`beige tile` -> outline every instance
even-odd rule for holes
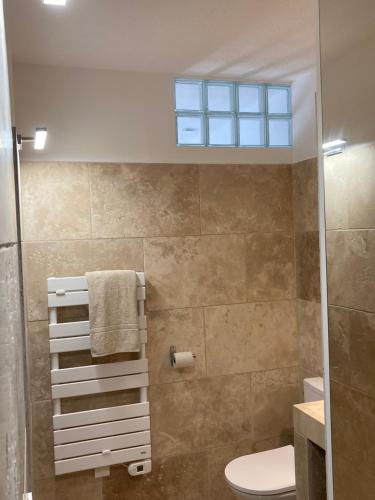
[[[51,399],[51,389],[50,366],[50,358],[49,353],[45,353],[38,356],[31,356],[29,360],[30,364],[29,371],[29,386],[31,399],[33,402],[49,400]]]
[[[190,453],[246,439],[251,438],[250,411],[250,374],[241,374],[209,378],[154,386],[150,389],[153,454],[157,457]]]
[[[286,368],[261,372],[255,372],[251,374],[252,396],[253,426],[253,439],[256,440],[266,439],[273,436],[291,434],[293,426],[293,404],[297,403],[299,398],[298,383],[298,372],[296,367],[292,368]]]
[[[50,478],[54,478],[54,465],[53,442],[52,415],[52,404],[50,401],[34,402],[32,408],[32,448],[33,470],[33,479],[36,480]]]
[[[355,499],[368,500],[373,500],[375,488],[375,475],[373,467],[363,466],[363,463],[359,462],[355,462],[349,458],[340,454],[338,454],[333,456],[333,478],[334,498],[342,500],[351,500]]]
[[[233,500],[235,497],[231,489],[225,479],[224,471],[227,464],[231,461],[241,456],[250,454],[254,452],[254,445],[251,440],[247,440],[243,441],[237,442],[224,447],[210,449],[208,453],[209,473],[210,495],[210,500]]]
[[[206,375],[206,367],[203,310],[199,309],[182,309],[170,311],[159,311],[151,312],[148,316],[148,340],[147,351],[149,360],[150,378],[151,384],[157,384],[202,377]],[[172,345],[176,346],[178,352],[189,351],[193,352],[196,356],[194,366],[190,368],[178,369],[171,368],[169,350]]]
[[[59,476],[50,479],[34,480],[33,483],[33,500],[102,500],[102,479],[95,479],[93,471],[91,470]]]
[[[308,446],[307,439],[297,433],[294,434],[295,458],[296,488],[298,500],[309,500],[309,474],[308,451]]]
[[[361,469],[366,473],[372,471],[375,458],[375,401],[372,399],[348,387],[335,382],[331,382],[331,404],[332,426],[332,442],[334,461],[334,481],[335,479],[335,457],[343,456],[353,464],[360,464]],[[351,480],[357,482],[359,478],[351,472],[350,475]],[[368,484],[369,487],[375,486],[375,480]],[[341,476],[338,481],[344,480]]]
[[[284,165],[240,166],[206,165],[200,167],[201,217],[203,234],[233,233],[241,233],[259,231],[287,231],[292,229],[292,186],[291,167]]]
[[[139,390],[134,389],[134,390],[119,391],[106,393],[102,393],[91,395],[72,398],[65,398],[61,401],[62,413],[67,413],[90,410],[110,407],[113,406],[118,406],[126,404],[139,403]]]
[[[247,301],[276,300],[294,298],[296,293],[295,284],[294,245],[294,240],[291,233],[280,233],[275,233],[251,234],[246,237],[247,247],[246,261],[247,269]]]
[[[342,154],[325,159],[326,210],[328,229],[351,228],[362,229],[375,227],[375,202],[374,198],[375,180],[374,168],[375,164],[375,144],[350,147]]]
[[[318,176],[317,159],[315,158],[294,164],[292,168],[293,176],[293,204],[294,226],[295,231],[299,232],[310,231],[317,231],[319,227],[318,216]]]
[[[300,299],[318,302],[320,301],[320,267],[319,244],[319,233],[315,231],[313,232],[295,233],[296,270],[297,290],[297,297]]]
[[[49,355],[49,342],[48,321],[38,321],[36,322],[28,322],[27,327],[27,337],[28,349],[29,357],[34,358]]]
[[[353,387],[374,398],[375,394],[374,382],[375,376],[375,369],[373,361],[375,354],[375,315],[343,308],[330,307],[329,312],[330,363],[331,377],[337,381],[348,384]]]
[[[225,303],[245,302],[245,243],[243,235],[225,235],[221,236],[211,236],[176,238],[161,238],[145,240],[145,270],[148,282],[149,290],[147,306],[149,310],[156,310],[180,308]]]
[[[207,374],[211,376],[235,373],[248,372],[254,369],[256,365],[256,354],[255,347],[252,341],[253,337],[255,313],[255,304],[235,304],[227,306],[218,306],[208,307],[204,309],[205,323],[206,351],[207,365]]]
[[[350,356],[350,311],[342,308],[330,306],[329,309],[329,353],[330,377],[336,381],[349,384],[351,379]]]
[[[321,376],[323,371],[322,339],[321,324],[321,305],[319,303],[297,299],[297,306],[298,330],[299,359],[300,367],[305,374],[310,377]]]
[[[119,467],[112,468],[111,476],[103,480],[103,500],[175,500],[180,498],[186,500],[209,500],[208,492],[208,465],[207,456],[204,452],[195,454],[181,455],[174,457],[157,459],[153,458],[152,469],[151,473],[143,476],[135,477],[130,477],[126,469]]]
[[[84,163],[44,162],[28,162],[22,164],[21,173],[22,195],[23,237],[25,241],[40,240],[89,239],[91,235],[90,208],[90,196],[88,172],[88,165]]]
[[[297,327],[296,320],[296,310],[295,301],[278,301],[280,302],[259,303],[255,304],[255,314],[253,340],[253,344],[254,354],[256,358],[256,369],[261,370],[293,366],[298,363]]]
[[[52,242],[28,242],[23,244],[25,277],[26,281],[26,291],[29,321],[46,320],[48,316],[47,305],[47,277],[79,276],[90,270],[119,269],[135,269],[141,271],[143,267],[142,240],[136,239],[118,240],[91,241],[87,240]]]
[[[357,230],[355,231],[328,231],[327,236],[328,281],[328,295],[329,303],[333,305],[343,306],[375,313],[375,289],[373,285],[375,281],[375,231]]]
[[[191,235],[200,234],[198,171],[196,166],[181,165],[135,164],[99,164],[90,166],[91,182],[93,237],[108,238],[142,236],[177,236],[186,234]]]

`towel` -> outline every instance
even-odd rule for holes
[[[88,284],[91,351],[93,358],[123,352],[135,352],[140,350],[140,344],[138,322],[136,272],[129,270],[116,270],[112,271],[86,272]]]

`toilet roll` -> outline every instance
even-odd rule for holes
[[[192,352],[179,352],[174,354],[174,358],[173,365],[174,368],[185,368],[194,366],[194,356]]]

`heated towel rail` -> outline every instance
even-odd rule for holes
[[[49,341],[50,345],[52,397],[53,403],[53,427],[55,470],[56,475],[91,469],[95,469],[97,475],[109,475],[109,466],[121,463],[140,462],[135,469],[139,473],[149,472],[151,468],[150,410],[148,399],[148,361],[146,357],[147,327],[145,312],[145,302],[146,294],[144,273],[137,273],[137,298],[141,347],[139,355],[139,359],[135,360],[65,368],[59,368],[59,353],[90,350],[89,321],[80,321],[65,323],[57,323],[57,308],[88,304],[88,287],[86,277],[48,278]],[[139,403],[71,413],[61,413],[61,399],[122,390],[139,388]]]

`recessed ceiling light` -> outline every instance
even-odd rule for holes
[[[47,137],[47,129],[45,128],[36,128],[34,140],[34,149],[37,150],[43,150],[45,147],[45,145]]]
[[[43,3],[46,5],[65,6],[66,5],[66,1],[68,0],[43,0]]]

